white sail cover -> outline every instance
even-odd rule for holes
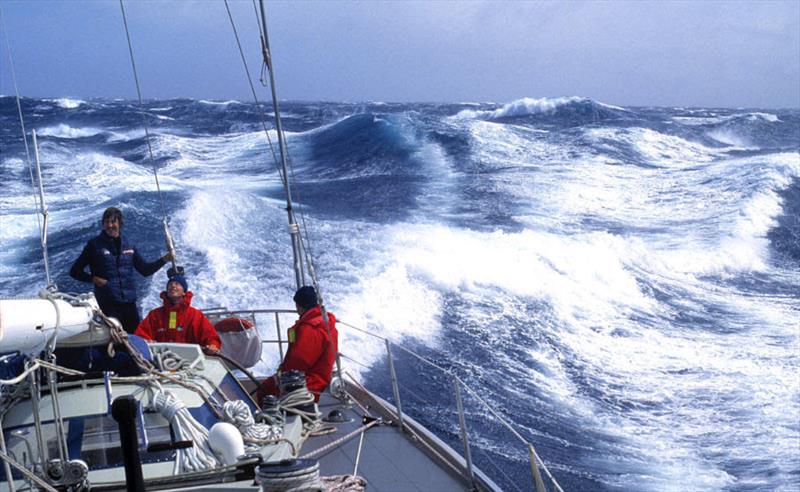
[[[47,342],[57,328],[59,339],[66,338],[88,331],[96,304],[94,299],[86,301],[83,305],[75,306],[66,301],[58,299],[0,299],[0,353],[4,353],[17,351],[28,354],[37,353],[44,349]]]

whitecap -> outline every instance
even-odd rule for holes
[[[73,109],[77,108],[81,105],[86,104],[86,102],[82,100],[78,99],[64,98],[60,98],[56,99],[46,99],[47,101],[55,103],[58,106],[64,109]]]
[[[242,104],[242,103],[236,100],[217,101],[213,100],[208,100],[202,99],[204,100],[198,100],[197,102],[201,104],[203,104],[215,106],[226,106],[236,104]]]
[[[36,132],[41,136],[47,136],[59,138],[78,138],[91,137],[103,133],[102,129],[90,127],[74,128],[62,123],[55,126],[46,127]]]
[[[493,119],[534,115],[541,114],[549,114],[555,112],[558,108],[578,103],[582,103],[593,104],[603,108],[618,111],[627,111],[623,108],[603,103],[595,102],[587,98],[576,96],[568,96],[570,97],[547,98],[524,98],[516,100],[504,105],[500,108],[492,111],[487,111],[463,110],[454,117],[459,118],[474,118]]]

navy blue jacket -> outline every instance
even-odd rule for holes
[[[136,303],[136,286],[133,274],[134,269],[144,276],[150,276],[159,270],[165,263],[161,258],[151,262],[146,262],[138,252],[134,245],[127,241],[121,234],[119,238],[112,238],[103,231],[96,237],[88,241],[81,254],[70,269],[70,276],[80,281],[91,283],[94,275],[108,280],[107,284],[103,287],[94,286],[94,293],[101,308],[105,305],[111,304]],[[85,266],[89,266],[90,273],[85,272]]]

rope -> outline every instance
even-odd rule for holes
[[[56,301],[56,296],[52,293],[46,290],[42,292],[47,292],[45,299],[51,302],[55,310],[56,316],[56,321],[53,333],[50,338],[47,342],[45,348],[45,354],[51,355],[55,348],[58,332],[60,327],[60,323],[61,315],[59,307]]]
[[[367,484],[366,480],[359,476],[349,475],[341,475],[337,476],[323,477],[321,479],[324,485],[324,492],[363,492],[366,490]]]
[[[370,428],[381,423],[381,420],[372,420],[371,422],[361,427],[354,430],[338,439],[333,441],[326,445],[312,451],[302,456],[303,459],[316,457],[321,455],[330,449],[334,448],[343,443],[364,432]]]
[[[302,492],[323,490],[323,485],[320,479],[319,472],[319,463],[314,461],[313,465],[298,470],[283,472],[272,471],[263,466],[259,466],[256,478],[261,485],[263,490],[267,490],[273,492]]]
[[[258,413],[258,419],[261,420],[266,421],[269,425],[282,426],[284,422],[284,415],[281,410],[279,405],[275,405],[277,406],[266,408],[262,408]]]
[[[240,400],[226,402],[223,406],[222,412],[224,420],[234,425],[238,428],[246,442],[248,442],[248,451],[252,451],[260,447],[257,443],[267,441],[272,442],[282,437],[282,426],[276,426],[260,423],[256,423],[250,409],[244,401]]]
[[[27,378],[30,373],[38,369],[42,365],[40,360],[36,359],[31,366],[26,369],[18,376],[14,378],[5,380],[0,379],[0,385],[15,385]]]
[[[190,362],[182,358],[170,350],[165,349],[154,353],[153,355],[156,362],[156,366],[165,371],[176,372],[181,370],[190,369]]]
[[[278,405],[280,409],[288,414],[293,414],[298,416],[304,421],[304,428],[308,433],[315,428],[319,423],[321,415],[315,403],[314,397],[304,386],[281,396]],[[305,411],[299,407],[313,405],[313,411]]]
[[[203,470],[220,466],[219,462],[208,445],[208,431],[192,417],[182,401],[178,400],[174,394],[165,390],[157,390],[153,396],[151,403],[151,408],[162,415],[171,423],[176,435],[176,440],[191,440],[194,446],[177,450],[175,465],[173,469],[173,476],[182,473]]]

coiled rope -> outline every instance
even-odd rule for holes
[[[154,352],[153,355],[157,367],[164,371],[176,372],[182,370],[186,370],[190,368],[190,362],[182,358],[170,350],[165,349]]]
[[[281,410],[287,413],[299,416],[303,422],[304,431],[307,433],[315,429],[319,424],[321,415],[315,403],[314,397],[305,387],[301,387],[280,397],[278,405]],[[303,407],[312,406],[313,411],[304,410]]]
[[[174,475],[187,472],[203,470],[216,467],[221,465],[210,448],[208,440],[208,431],[191,416],[184,403],[177,398],[174,394],[166,390],[158,390],[153,396],[151,403],[151,408],[162,415],[171,423],[176,435],[176,440],[190,440],[194,443],[192,447],[177,450],[175,464],[173,470]]]
[[[263,491],[276,492],[300,492],[319,491],[323,490],[323,485],[319,475],[319,463],[315,462],[309,466],[295,470],[280,472],[275,470],[271,470],[263,466],[259,467],[256,477],[261,486]]]
[[[227,401],[223,406],[222,412],[224,420],[236,426],[240,431],[247,446],[247,451],[252,451],[260,447],[260,443],[267,441],[274,442],[282,437],[282,426],[270,425],[262,423],[256,423],[248,405],[243,400]]]

